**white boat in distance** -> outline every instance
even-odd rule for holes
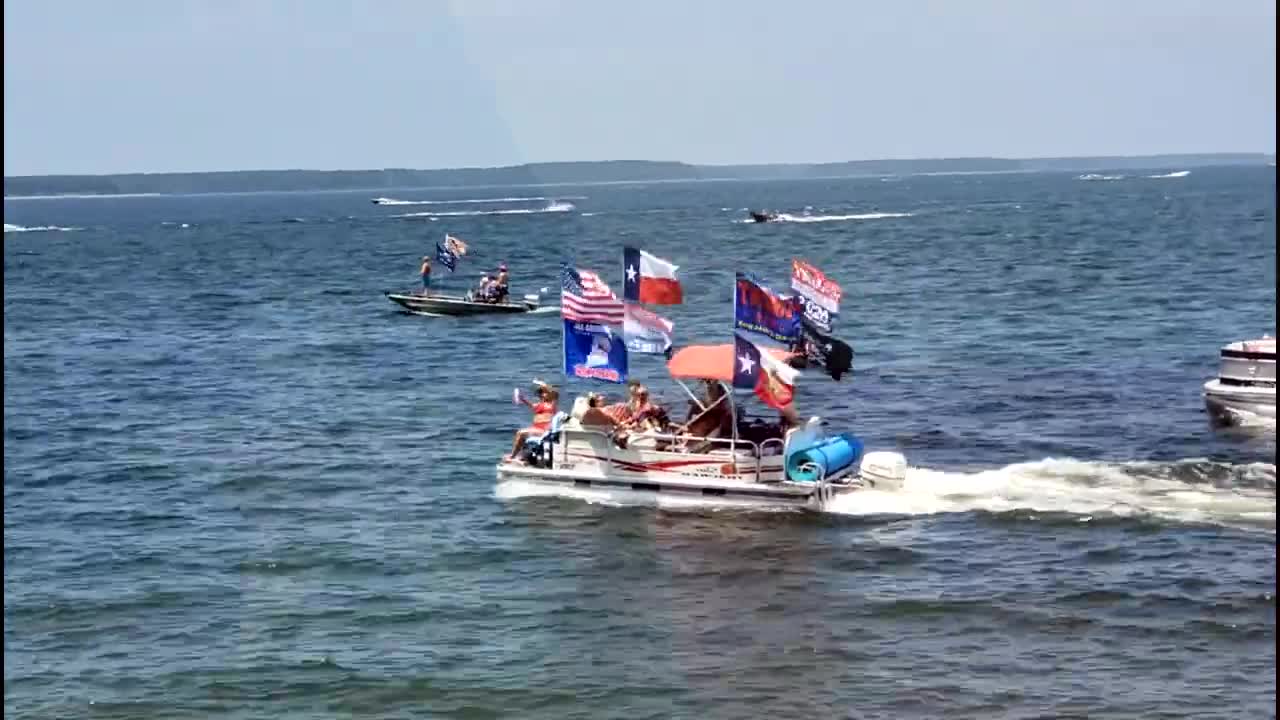
[[[818,416],[800,426],[762,438],[755,424],[756,439],[744,439],[732,393],[734,345],[684,347],[668,360],[668,372],[705,414],[721,401],[728,402],[733,426],[730,437],[695,437],[654,433],[629,433],[624,448],[612,434],[585,426],[561,413],[546,436],[527,442],[522,456],[497,464],[498,480],[523,480],[545,485],[638,492],[656,496],[705,497],[720,503],[754,506],[791,506],[821,510],[837,496],[867,488],[900,489],[907,469],[905,457],[897,452],[862,452],[861,443],[849,435],[825,436]],[[683,380],[701,380],[720,385],[725,390],[717,401],[706,406],[684,384]],[[783,350],[772,350],[779,360],[791,355]]]
[[[1207,409],[1215,422],[1222,424],[1237,424],[1245,414],[1274,419],[1276,415],[1276,338],[1265,336],[1257,340],[1234,342],[1221,348],[1218,376],[1204,384],[1204,398]]]

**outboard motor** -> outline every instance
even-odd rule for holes
[[[900,453],[889,451],[867,452],[862,458],[859,473],[862,480],[870,487],[882,490],[898,490],[903,486],[906,477],[907,463],[905,457]]]

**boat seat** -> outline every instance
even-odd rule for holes
[[[525,438],[522,448],[522,457],[528,464],[538,467],[551,467],[552,447],[571,419],[569,415],[562,411],[556,413],[552,419],[548,431],[540,435],[531,435]]]

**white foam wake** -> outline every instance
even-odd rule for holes
[[[1147,178],[1155,179],[1174,178],[1181,178],[1189,176],[1192,173],[1188,170],[1183,170],[1161,174],[1148,175]]]
[[[865,220],[911,217],[913,213],[875,212],[870,213],[848,214],[814,215],[807,214],[799,215],[784,213],[779,214],[770,222],[814,223],[821,222]],[[753,219],[748,218],[738,221],[744,223],[755,223]]]
[[[1079,522],[1088,522],[1098,517],[1153,517],[1172,522],[1206,523],[1274,530],[1276,511],[1275,465],[1264,463],[1236,466],[1217,464],[1201,459],[1167,463],[1104,463],[1056,458],[970,473],[910,468],[903,488],[897,491],[861,490],[835,498],[827,512],[848,515],[931,515],[979,511],[999,513],[1014,511],[1079,515]],[[672,507],[727,507],[744,503],[708,498],[583,488],[567,488],[508,479],[495,488],[496,497],[507,499],[538,496],[568,497],[603,505],[634,505]],[[1218,476],[1216,482],[1204,476]]]
[[[952,473],[919,468],[910,468],[904,487],[898,492],[861,491],[840,497],[833,503],[832,512],[859,515],[888,514],[918,515],[975,511],[1000,512],[1019,510],[1077,514],[1083,521],[1098,515],[1129,517],[1152,516],[1171,521],[1276,526],[1275,464],[1258,463],[1244,466],[1216,466],[1204,460],[1186,461],[1172,465],[1165,463],[1106,463],[1059,459],[1047,459],[973,473]],[[1208,481],[1191,482],[1175,476],[1173,469],[1184,463],[1194,469],[1212,467],[1243,483],[1216,484]]]
[[[133,198],[162,197],[164,193],[69,193],[65,194],[12,195],[3,197],[5,201],[32,200],[84,199],[110,199]]]
[[[74,227],[48,226],[35,226],[29,227],[4,223],[4,233],[19,232],[74,231],[81,229]]]
[[[379,197],[372,200],[373,204],[384,205],[404,206],[425,205],[443,205],[527,202],[554,200],[577,200],[586,199],[585,196],[550,197],[546,196],[531,196],[525,197],[476,198],[444,200],[405,200]]]
[[[519,215],[569,212],[575,209],[574,204],[567,202],[554,202],[543,208],[487,210],[475,211],[431,211],[415,213],[405,213],[396,215],[393,217],[449,217],[472,216],[505,215]]]
[[[1121,180],[1125,178],[1125,175],[1110,175],[1091,173],[1083,174],[1076,177],[1077,180],[1094,181],[1110,181]]]

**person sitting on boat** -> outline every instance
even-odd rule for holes
[[[734,418],[729,406],[724,388],[719,382],[706,381],[704,399],[701,404],[694,402],[690,402],[689,415],[684,424],[676,428],[677,433],[690,440],[719,438],[731,436],[733,429]],[[716,444],[708,441],[687,448],[689,452],[705,452]]]
[[[650,393],[648,388],[639,382],[631,381],[629,389],[629,398],[626,405],[627,421],[628,427],[639,428],[647,422],[658,417],[666,417],[664,409],[650,401]]]
[[[482,275],[474,296],[474,301],[479,302],[488,303],[493,301],[494,293],[493,278],[487,273]]]
[[[514,438],[512,452],[503,459],[509,461],[519,456],[520,450],[527,438],[545,433],[550,430],[551,423],[557,411],[558,391],[553,387],[545,383],[536,382],[539,402],[535,404],[522,396],[518,395],[517,400],[531,409],[534,415],[532,425],[517,431]]]
[[[496,297],[495,302],[501,303],[506,301],[509,294],[509,278],[507,264],[501,263],[498,268],[498,272],[494,282],[495,295]]]
[[[430,294],[430,276],[432,267],[430,257],[428,256],[423,256],[420,271],[422,286],[422,295],[426,296]]]

